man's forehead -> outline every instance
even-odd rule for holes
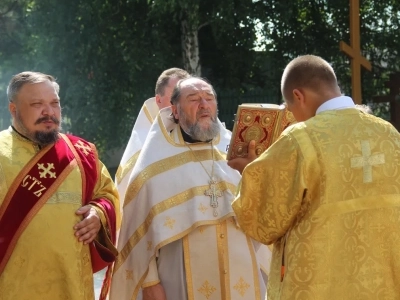
[[[20,90],[18,94],[18,95],[22,96],[27,99],[36,99],[40,98],[44,95],[51,95],[55,98],[59,99],[59,96],[53,84],[49,81],[44,81],[46,82],[34,83],[28,83],[23,85]]]
[[[212,88],[211,88],[210,84],[209,84],[202,80],[196,78],[196,79],[191,78],[193,79],[188,79],[184,81],[181,83],[181,87],[182,91],[187,92],[205,92],[213,94]]]

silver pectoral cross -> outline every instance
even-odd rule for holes
[[[218,205],[218,197],[222,197],[222,191],[220,190],[216,187],[216,183],[217,183],[214,177],[212,177],[209,181],[209,189],[205,191],[205,195],[210,197],[210,205],[213,209],[213,213],[214,217],[217,217],[218,215],[217,209]]]

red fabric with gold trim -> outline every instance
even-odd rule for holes
[[[37,159],[38,156],[33,157],[27,166],[34,162],[34,164],[29,170],[24,168],[21,172],[26,174],[19,174],[11,186],[18,186],[13,195],[8,195],[14,190],[10,188],[3,203],[6,207],[1,207],[0,211],[5,211],[0,218],[0,265],[5,266],[4,258],[8,260],[10,254],[14,247],[19,236],[16,236],[22,224],[29,220],[25,220],[32,209],[34,209],[36,204],[43,205],[38,203],[41,198],[56,180],[58,175],[65,169],[74,158],[66,143],[60,139],[51,147],[47,151],[41,158]]]
[[[84,205],[92,203],[101,208],[105,214],[107,219],[107,223],[110,229],[111,237],[112,242],[115,244],[116,240],[116,216],[114,206],[106,199],[92,199],[95,186],[97,179],[97,156],[94,147],[86,141],[78,137],[71,135],[67,135],[73,146],[74,146],[83,166],[83,170],[85,174],[85,180],[83,180],[83,188],[84,196],[83,203]],[[115,260],[115,256],[106,248],[93,241],[90,245],[91,258],[93,271],[94,273],[110,265]]]

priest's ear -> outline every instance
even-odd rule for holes
[[[172,114],[175,120],[178,120],[179,118],[178,110],[177,105],[173,105],[172,103],[171,107],[172,111]]]
[[[297,102],[297,104],[304,104],[305,100],[305,96],[302,90],[298,89],[293,89],[292,93],[293,101]]]
[[[16,116],[16,104],[12,102],[9,102],[9,109],[10,113],[14,119]]]
[[[161,109],[162,105],[162,100],[160,94],[156,94],[155,96],[155,100],[158,107]]]

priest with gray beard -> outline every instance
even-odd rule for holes
[[[119,255],[114,270],[110,295],[111,300],[137,299],[141,296],[139,292],[143,288],[143,300],[167,300],[206,299],[210,300],[241,299],[266,299],[266,274],[270,257],[269,249],[245,235],[238,226],[231,206],[240,178],[240,174],[228,166],[226,160],[226,149],[232,133],[225,129],[217,117],[217,96],[213,87],[202,78],[192,77],[178,81],[171,98],[172,107],[161,110],[150,131],[130,178],[124,203],[122,224],[118,244]]]

